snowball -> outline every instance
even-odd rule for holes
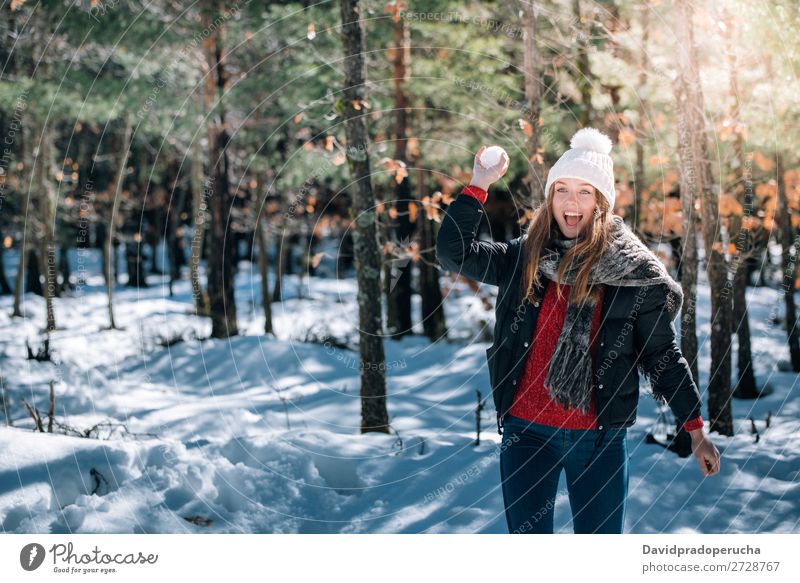
[[[507,153],[501,146],[490,146],[484,150],[480,158],[481,164],[486,168],[493,166],[500,162],[502,155]]]

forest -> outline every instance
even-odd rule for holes
[[[798,533],[800,446],[800,362],[796,294],[800,286],[800,121],[798,65],[800,5],[792,0],[524,0],[519,2],[434,0],[233,1],[213,0],[4,0],[0,6],[0,525],[7,533],[505,533],[498,465],[498,442],[486,353],[494,341],[498,288],[442,266],[435,246],[449,207],[470,181],[478,148],[498,144],[508,153],[509,169],[490,189],[476,237],[482,242],[507,242],[522,236],[545,199],[547,174],[580,128],[595,127],[611,138],[616,193],[613,211],[652,250],[683,289],[683,309],[673,325],[703,401],[704,430],[722,453],[722,473],[707,481],[691,465],[688,436],[642,377],[637,423],[628,432],[631,474],[626,533]],[[569,531],[569,510],[555,510],[556,527]]]

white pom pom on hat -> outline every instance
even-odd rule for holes
[[[604,154],[610,154],[612,147],[612,142],[610,138],[598,130],[590,127],[578,130],[571,139],[570,144],[570,148],[577,148],[594,151]]]
[[[594,186],[608,200],[609,208],[613,210],[616,196],[613,163],[610,155],[613,145],[609,137],[595,128],[587,127],[577,131],[570,140],[570,149],[565,152],[549,171],[545,188],[545,197],[549,196],[551,186],[560,178],[575,178],[584,180]]]

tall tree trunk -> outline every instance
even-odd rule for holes
[[[600,85],[610,98],[611,104],[607,109],[607,114],[595,123],[602,123],[607,134],[614,144],[618,143],[621,127],[629,125],[627,120],[621,118],[621,91],[625,88],[622,84],[610,80],[604,84],[601,79]],[[600,25],[605,27],[605,36],[607,43],[606,53],[613,59],[620,59],[620,46],[618,42],[618,34],[623,25],[619,7],[619,0],[609,0],[607,17]],[[594,20],[590,18],[590,23]]]
[[[6,57],[4,68],[7,78],[12,79],[18,76],[16,55],[12,48],[17,38],[16,11],[10,5],[6,5],[4,17],[6,22],[5,33],[0,41],[0,46]],[[20,125],[22,118],[22,111],[25,104],[24,93],[18,96],[13,109],[7,117],[5,111],[2,115],[3,125],[3,133],[7,140],[13,140],[13,131],[17,134],[17,140],[23,142],[15,144],[17,152],[26,147]],[[0,232],[0,295],[12,294],[12,288],[7,279],[5,271],[4,255],[5,249],[4,238]],[[10,159],[4,157],[2,161],[2,173],[6,178],[9,174]],[[22,263],[22,257],[20,257],[20,266]],[[11,144],[6,143],[7,148]]]
[[[24,284],[24,276],[26,271],[25,267],[27,262],[26,255],[27,250],[26,229],[23,228],[22,235],[19,246],[19,260],[15,276],[13,309],[12,313],[12,317],[23,317],[21,306]]]
[[[339,241],[337,259],[337,278],[342,279],[346,277],[350,269],[354,265],[353,250],[353,243],[352,232],[346,228],[341,231],[341,238]]]
[[[679,276],[684,295],[681,313],[681,352],[688,361],[695,383],[699,382],[698,359],[698,348],[696,326],[697,285],[698,277],[697,220],[695,213],[695,206],[698,196],[692,146],[692,131],[690,127],[689,113],[686,107],[678,107],[676,112],[678,135],[678,150],[680,161],[680,187],[682,220],[681,224],[682,241],[679,265]],[[680,104],[684,97],[686,86],[682,83],[674,85],[676,103]]]
[[[36,177],[35,186],[37,190],[38,208],[38,218],[40,222],[41,230],[39,241],[39,250],[40,264],[44,281],[42,289],[46,307],[46,316],[45,329],[48,333],[56,328],[53,300],[57,284],[57,268],[54,242],[55,200],[56,194],[51,181],[53,177],[53,143],[54,137],[50,128],[36,120],[36,133],[39,138],[39,142],[36,151],[34,172]]]
[[[45,331],[49,332],[56,329],[53,300],[56,293],[57,273],[54,244],[55,238],[54,229],[56,201],[56,192],[52,182],[55,173],[54,142],[54,133],[51,127],[41,120],[36,112],[32,112],[27,117],[28,132],[24,139],[28,142],[31,164],[31,179],[29,183],[36,194],[33,198],[34,213],[25,215],[32,218],[37,231],[39,252],[39,266],[44,281],[41,292],[45,300]],[[47,45],[41,41],[52,36],[56,32],[49,13],[36,13],[29,24],[31,31],[29,38],[31,47],[31,69],[29,73],[32,79],[35,73],[46,79],[49,74],[49,60],[43,56]],[[39,287],[39,274],[31,272],[29,276],[36,276],[35,287]]]
[[[411,289],[413,262],[410,258],[408,249],[411,244],[411,239],[414,229],[414,224],[409,221],[409,200],[412,196],[410,180],[406,177],[402,182],[395,187],[395,208],[397,214],[394,220],[387,213],[384,218],[393,223],[388,230],[394,231],[394,237],[387,240],[386,275],[385,285],[387,297],[387,331],[390,337],[394,339],[413,333],[411,315],[412,287]]]
[[[67,245],[63,245],[60,250],[59,257],[59,265],[58,270],[62,277],[62,283],[59,287],[60,292],[66,293],[73,288],[69,280],[71,275],[68,253],[69,248]]]
[[[650,17],[651,7],[649,0],[641,7],[642,13],[642,35],[641,39],[638,81],[638,118],[636,136],[636,155],[634,181],[634,195],[633,208],[631,213],[633,230],[637,235],[642,236],[640,225],[643,208],[643,199],[642,195],[646,186],[645,155],[644,147],[646,134],[645,126],[648,115],[647,103],[646,99],[648,78],[647,72],[649,67],[648,50],[650,26]]]
[[[119,259],[120,253],[120,249],[122,245],[121,241],[118,239],[113,239],[112,244],[113,281],[116,286],[120,281],[120,263]]]
[[[184,263],[183,248],[181,244],[180,225],[180,216],[185,207],[186,197],[186,189],[179,185],[179,180],[181,169],[180,165],[174,163],[169,165],[173,170],[174,174],[170,196],[170,201],[175,200],[167,206],[167,231],[165,239],[169,264],[169,296],[172,297],[174,293],[173,287],[175,282],[180,279],[181,268]],[[176,188],[178,192],[177,199],[175,199]]]
[[[127,163],[129,159],[132,144],[133,126],[133,115],[127,115],[125,119],[125,127],[117,160],[117,169],[114,183],[114,194],[111,215],[108,221],[103,256],[109,319],[109,329],[117,329],[113,309],[113,290],[116,278],[112,270],[115,251],[113,243],[115,227],[119,221],[119,212],[122,196],[122,189],[126,173]],[[129,269],[129,278],[138,276],[138,274],[132,274]]]
[[[207,193],[208,184],[204,176],[202,153],[199,139],[195,139],[192,144],[193,152],[191,164],[192,212],[192,235],[190,272],[192,293],[197,316],[210,316],[208,297],[201,283],[199,269],[203,254],[203,246],[208,221],[207,204],[208,200]]]
[[[35,244],[29,243],[27,247],[27,262],[28,267],[26,271],[27,280],[25,290],[27,292],[44,297],[44,291],[41,280],[41,261]]]
[[[736,24],[733,18],[727,17],[726,21],[727,25],[722,34],[726,37],[729,66],[729,85],[732,102],[731,117],[736,133],[734,144],[734,151],[736,163],[735,173],[742,178],[734,183],[732,187],[736,197],[743,210],[742,214],[733,214],[731,218],[730,241],[735,243],[735,250],[732,256],[733,286],[732,325],[736,327],[732,332],[737,334],[738,340],[737,363],[738,372],[733,397],[748,399],[758,398],[760,394],[757,388],[753,368],[749,319],[746,295],[747,283],[746,260],[752,253],[752,238],[749,229],[744,223],[745,215],[749,215],[753,205],[747,200],[752,198],[752,184],[745,158],[743,134],[739,130],[741,119],[738,79],[736,45],[734,37]]]
[[[281,302],[283,298],[283,275],[291,273],[291,261],[293,246],[293,239],[292,230],[297,221],[289,219],[294,219],[294,209],[288,200],[284,190],[278,182],[278,186],[275,190],[280,200],[279,208],[286,208],[286,211],[281,213],[277,230],[282,235],[276,242],[276,255],[277,263],[275,267],[275,279],[273,285],[272,302]],[[288,151],[291,138],[287,130],[281,137],[276,146],[281,166],[285,168],[288,161]]]
[[[157,225],[166,224],[166,221],[162,221],[162,213],[160,208],[154,208],[146,213],[146,221],[139,230],[140,242],[136,251],[141,253],[143,249],[150,248],[149,268],[144,268],[144,272],[160,275],[164,274],[162,267],[158,263],[158,250],[161,239],[158,230]],[[138,261],[144,266],[146,262],[142,259]]]
[[[274,334],[271,309],[271,301],[268,284],[269,262],[267,240],[260,217],[255,226],[255,234],[257,241],[259,257],[259,269],[261,278],[262,305],[264,313],[264,330],[265,334]]]
[[[412,297],[412,270],[415,264],[409,258],[407,249],[415,230],[415,224],[410,221],[409,208],[413,197],[410,176],[406,175],[399,183],[395,182],[395,199],[394,204],[396,212],[393,227],[395,238],[391,245],[387,245],[389,252],[388,263],[391,268],[387,292],[387,331],[393,339],[412,333],[411,303]],[[410,43],[407,19],[401,17],[400,12],[403,5],[397,1],[394,5],[393,26],[394,41],[393,52],[393,74],[395,114],[394,138],[396,150],[394,158],[408,165],[409,161],[408,142],[408,114],[409,102],[405,90],[409,75]]]
[[[419,270],[420,268],[420,286],[423,330],[425,335],[433,342],[446,338],[447,332],[442,296],[435,252],[435,244],[434,221],[428,218],[427,213],[423,210],[417,214],[417,220],[420,226],[421,232]],[[422,202],[422,206],[431,204],[425,179],[425,171],[417,160],[418,199]]]
[[[581,95],[581,105],[578,117],[580,127],[587,127],[592,123],[594,116],[591,99],[592,91],[592,76],[589,59],[588,49],[591,30],[591,19],[586,17],[582,12],[581,0],[573,0],[573,13],[577,30],[577,53],[576,64],[578,77],[576,81]]]
[[[227,148],[230,141],[223,102],[227,84],[226,73],[224,69],[224,24],[216,25],[219,21],[220,0],[206,0],[202,16],[203,29],[212,31],[203,41],[203,48],[209,73],[206,77],[206,88],[207,108],[209,112],[207,128],[210,153],[211,198],[210,202],[211,218],[211,234],[208,267],[208,288],[212,326],[211,337],[216,338],[226,338],[238,335],[234,291],[235,253],[233,232],[228,220],[232,211],[233,199],[230,194],[228,153]]]
[[[147,256],[143,253],[145,246],[143,242],[142,231],[140,230],[125,237],[124,248],[126,267],[126,271],[128,275],[127,287],[144,288],[148,287],[146,277],[148,270],[146,267],[146,260]]]
[[[541,145],[541,127],[539,123],[541,112],[541,92],[540,88],[543,83],[541,71],[541,55],[538,49],[537,42],[536,12],[534,0],[525,0],[521,4],[524,38],[524,55],[523,60],[525,97],[530,111],[527,121],[530,125],[530,134],[527,140],[527,152],[529,168],[530,194],[530,203],[532,207],[538,206],[546,200],[544,194],[545,176],[543,149]]]
[[[42,291],[45,299],[46,313],[45,331],[49,332],[56,329],[53,298],[57,293],[57,267],[55,249],[56,192],[52,182],[55,173],[54,142],[55,137],[52,128],[45,123],[40,121],[35,113],[29,118],[34,131],[33,142],[33,185],[37,192],[37,212],[40,229],[39,240],[40,265],[44,281]],[[33,53],[34,61],[41,67],[40,74],[46,78],[48,74],[49,64],[43,57],[45,48],[36,43]],[[41,31],[53,33],[49,18],[45,17]]]
[[[29,233],[30,225],[26,222],[22,227],[19,250],[19,261],[15,279],[14,301],[12,317],[24,317],[21,307],[22,300],[25,289],[25,279],[26,273],[30,268],[28,264],[28,254],[30,246],[29,240]],[[30,185],[32,181],[34,132],[30,115],[23,117],[21,123],[22,142],[21,146],[22,150],[24,174],[23,184]],[[25,199],[25,212],[27,216],[31,198],[30,186],[28,189],[28,195]]]
[[[279,231],[284,235],[278,240],[277,259],[277,264],[275,270],[275,279],[273,287],[272,302],[280,302],[283,298],[282,290],[283,276],[287,271],[291,258],[291,249],[292,251],[291,237],[286,235],[289,227],[289,223],[284,216],[280,220]]]
[[[136,228],[136,247],[126,245],[126,263],[131,266],[127,269],[129,276],[128,286],[147,287],[146,279],[148,273],[162,275],[162,270],[158,268],[157,259],[157,252],[159,237],[156,226],[163,223],[156,217],[160,214],[161,208],[144,209],[142,216]],[[138,195],[143,202],[149,200],[148,196],[152,187],[152,167],[160,161],[156,158],[151,161],[147,148],[142,148],[139,153],[136,182]],[[152,250],[147,262],[146,249]],[[116,238],[116,243],[120,242],[121,238]],[[136,274],[132,278],[130,274]]]
[[[361,433],[375,431],[389,433],[389,422],[386,400],[385,357],[383,342],[380,277],[381,257],[377,241],[377,216],[372,188],[368,138],[363,105],[366,101],[364,49],[364,32],[361,19],[359,0],[341,0],[342,37],[345,60],[344,107],[349,169],[352,177],[354,195],[350,215],[355,224],[354,243],[358,289],[361,396]]]
[[[794,372],[800,372],[800,339],[798,335],[796,307],[794,300],[794,295],[796,287],[797,271],[796,261],[800,250],[800,246],[792,224],[792,214],[788,202],[786,191],[783,160],[780,153],[776,152],[777,191],[778,197],[778,214],[780,218],[780,231],[782,251],[781,260],[785,309],[786,314],[785,323],[787,332],[791,366]]]
[[[256,175],[256,187],[254,190],[253,205],[256,210],[253,228],[258,252],[258,263],[261,282],[262,306],[264,313],[264,330],[265,334],[274,334],[271,309],[271,301],[268,282],[269,262],[267,240],[262,223],[262,219],[266,205],[265,201],[268,194],[268,190],[264,191],[263,200],[261,194],[263,186],[261,177],[263,172],[259,171]]]
[[[724,435],[733,435],[733,424],[731,404],[731,294],[727,284],[727,268],[720,235],[718,193],[715,187],[709,158],[704,120],[704,106],[693,33],[693,11],[686,0],[676,0],[677,30],[678,74],[675,81],[676,101],[681,139],[688,139],[688,144],[680,144],[682,174],[688,175],[688,195],[693,203],[696,193],[700,193],[701,203],[702,229],[707,272],[711,295],[711,368],[708,389],[708,401],[710,429]],[[692,236],[693,230],[686,232],[688,238]],[[695,304],[692,300],[690,309],[695,310]],[[689,266],[684,262],[684,274]],[[694,301],[696,292],[690,295]]]

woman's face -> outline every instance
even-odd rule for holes
[[[570,178],[561,178],[554,183],[554,190],[552,198],[552,208],[555,218],[564,237],[569,238],[574,238],[593,220],[593,216],[596,206],[596,189],[591,185],[580,179]]]

